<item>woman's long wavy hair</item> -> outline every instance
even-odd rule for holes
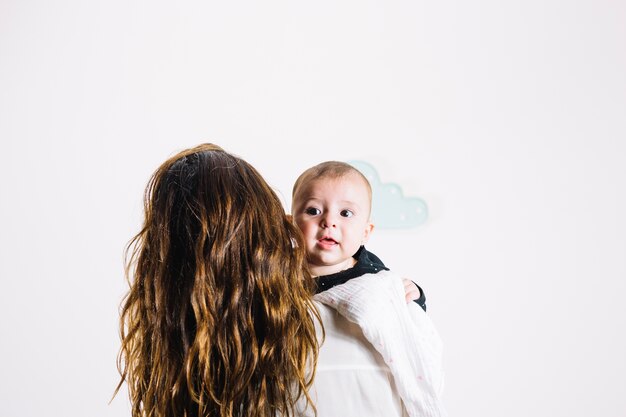
[[[299,230],[290,222],[277,195],[250,164],[212,144],[204,144],[175,155],[160,166],[150,179],[144,195],[145,222],[141,231],[130,241],[126,250],[126,273],[130,288],[122,304],[120,324],[121,342],[118,364],[121,380],[115,393],[127,382],[133,417],[290,416],[296,412],[295,402],[301,397],[315,409],[308,394],[317,360],[318,344],[313,322],[320,317],[312,303],[313,281],[307,271],[303,242]]]

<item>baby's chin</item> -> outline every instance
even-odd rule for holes
[[[354,265],[356,261],[351,258],[351,259],[337,263],[309,262],[309,268],[311,272],[314,277],[335,274],[350,268]]]

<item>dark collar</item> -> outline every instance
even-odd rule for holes
[[[361,276],[368,273],[376,273],[382,270],[389,270],[377,256],[372,253],[367,251],[364,246],[361,246],[357,252],[352,257],[357,260],[357,263],[352,267],[337,273],[316,277],[317,288],[316,292],[319,293],[333,287],[344,283],[353,278]]]

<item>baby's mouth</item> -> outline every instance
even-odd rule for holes
[[[324,237],[320,239],[318,239],[318,242],[321,246],[326,247],[334,246],[335,245],[339,243],[334,239],[330,237]]]

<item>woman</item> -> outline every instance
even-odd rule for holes
[[[401,280],[357,278],[315,296],[319,302],[313,302],[314,284],[305,261],[305,245],[299,230],[290,221],[278,197],[252,166],[211,143],[183,151],[163,163],[151,177],[145,193],[145,221],[142,229],[129,244],[127,266],[130,289],[124,301],[121,316],[121,349],[117,364],[122,377],[116,391],[127,382],[134,417],[228,417],[313,416],[319,406],[319,417],[421,416],[442,417],[436,386],[438,375],[438,346],[422,342],[431,336],[410,324]],[[314,385],[316,369],[321,373]],[[427,323],[421,329],[430,331]]]
[[[252,166],[211,143],[180,152],[163,163],[152,176],[145,193],[145,223],[128,247],[127,272],[130,289],[124,301],[121,316],[121,348],[118,364],[122,377],[117,389],[127,382],[134,417],[233,416],[257,416],[294,415],[297,399],[311,405],[308,390],[312,383],[318,349],[314,319],[319,316],[312,303],[312,281],[306,271],[304,247],[299,233],[289,220],[278,197]]]

